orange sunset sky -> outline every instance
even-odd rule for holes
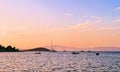
[[[67,50],[75,50],[77,49],[88,50],[92,48],[96,48],[94,49],[97,50],[99,49],[94,47],[120,47],[120,0],[92,0],[0,0],[0,44],[5,45],[5,46],[10,45],[15,46],[20,49],[27,49],[31,48],[44,46],[48,46],[51,44],[51,40],[53,40],[53,45],[65,46],[71,48],[65,48]],[[61,47],[61,50],[64,50],[64,48],[65,47]],[[111,48],[110,48],[107,50],[115,50]],[[120,49],[116,49],[116,50],[120,50]]]

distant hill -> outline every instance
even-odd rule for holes
[[[88,48],[82,48],[70,47],[57,45],[54,45],[52,50],[47,48],[51,48],[49,46],[43,47],[34,48],[23,50],[21,51],[49,51],[54,52],[61,51],[65,50],[72,51],[78,50],[78,51],[82,50],[89,51],[89,50],[94,51],[120,51],[120,47],[102,47]],[[55,49],[55,50],[54,51],[54,49]],[[56,50],[57,50],[58,51],[56,51]]]
[[[37,47],[39,48],[35,48],[23,50],[21,51],[50,51],[52,50],[42,47]]]

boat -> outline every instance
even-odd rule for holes
[[[58,52],[56,50],[52,49],[51,52]]]
[[[101,54],[97,53],[96,53],[97,56]]]
[[[83,49],[81,52],[85,52]]]
[[[79,54],[79,52],[72,52],[72,54]]]
[[[57,51],[53,49],[53,39],[51,42],[51,52],[57,52]]]
[[[41,52],[37,52],[39,53],[34,53],[37,54],[41,54]]]

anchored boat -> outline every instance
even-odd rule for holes
[[[79,54],[79,52],[72,52],[72,54]]]
[[[41,54],[41,52],[37,52],[39,53],[34,53],[37,54]]]

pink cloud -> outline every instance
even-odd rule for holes
[[[120,23],[120,17],[114,20],[113,19],[113,23]]]
[[[85,29],[86,28],[87,29],[91,26],[95,26],[93,25],[101,23],[101,18],[96,16],[90,16],[91,19],[96,19],[94,21],[88,20],[84,21],[83,23],[79,23],[74,25],[68,25],[70,26],[67,28],[71,29],[75,29],[73,30],[78,29]],[[85,17],[85,16],[84,15],[84,17]]]
[[[63,15],[65,16],[72,16],[74,15],[70,13],[66,13],[66,14]]]

